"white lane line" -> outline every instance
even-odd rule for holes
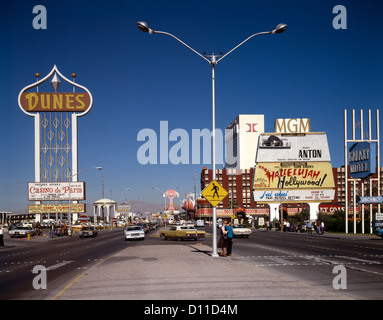
[[[59,263],[58,263],[47,268],[48,271],[52,270],[56,270],[57,269],[73,262],[75,261],[63,261]]]

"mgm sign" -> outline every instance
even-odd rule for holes
[[[71,201],[71,191],[77,181],[78,167],[77,118],[83,116],[89,112],[93,103],[93,99],[90,90],[74,82],[76,75],[72,73],[72,80],[67,79],[55,66],[46,76],[39,80],[40,75],[36,73],[37,81],[23,88],[20,92],[18,98],[18,105],[25,114],[34,118],[35,168],[35,182],[36,188],[42,188],[48,184],[55,183],[58,187],[63,188],[69,184],[69,196],[66,200]],[[43,210],[46,206],[41,203],[47,198],[33,198],[29,193],[31,188],[28,188],[28,199],[35,200],[35,204],[30,206],[30,213],[36,213],[36,206],[40,206],[41,212],[35,216],[37,221],[42,220],[42,214],[53,212]],[[60,207],[61,213],[70,213],[70,205],[68,210],[61,204],[49,203],[50,208],[55,206]],[[57,197],[53,192],[49,197],[49,201],[63,201],[63,196]],[[73,196],[72,200],[77,199]]]

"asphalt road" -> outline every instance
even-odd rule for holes
[[[257,266],[272,270],[315,287],[321,287],[328,290],[333,290],[333,280],[337,286],[343,283],[344,289],[341,289],[346,297],[357,299],[383,299],[383,240],[366,236],[345,236],[337,238],[337,236],[315,235],[300,234],[287,232],[276,232],[256,231],[248,238],[235,238],[233,246],[233,257]],[[344,266],[345,279],[340,279],[341,271],[337,266]]]
[[[46,236],[42,237],[35,237],[31,240],[24,239],[10,239],[8,235],[5,236],[5,247],[0,247],[0,300],[27,299],[40,300],[51,299],[57,295],[65,286],[85,271],[100,264],[119,251],[138,244],[143,245],[181,245],[185,243],[171,240],[167,241],[160,240],[159,236],[153,237],[153,230],[146,234],[145,240],[124,241],[124,228],[108,230],[100,230],[97,237],[91,238],[81,238],[77,235],[70,237],[50,238]],[[37,284],[42,284],[41,279],[37,279],[41,274],[40,270],[32,271],[37,266],[43,266],[47,271],[47,290],[36,290],[33,286],[34,278]],[[45,235],[48,230],[44,230]],[[201,241],[210,241],[205,239]]]
[[[291,233],[256,231],[248,238],[235,238],[233,246],[233,256],[229,258],[216,258],[238,260],[250,265],[256,270],[266,269],[278,275],[284,274],[289,281],[304,283],[313,288],[320,288],[334,292],[333,281],[338,274],[334,272],[334,267],[344,266],[346,273],[345,289],[341,289],[345,298],[364,299],[383,299],[383,240],[366,237],[347,237],[341,238]],[[148,245],[184,246],[185,242],[171,241],[163,241],[156,237],[147,236],[144,241],[124,241],[123,229],[99,231],[99,237],[80,239],[77,235],[71,238],[67,237],[52,240],[48,238],[40,239],[32,239],[27,245],[13,246],[6,242],[6,247],[0,248],[0,299],[50,299],[55,296],[72,281],[89,269],[103,265],[105,260],[129,246],[135,246],[139,242],[140,247]],[[48,290],[35,290],[32,285],[36,275],[32,271],[34,267],[40,265],[48,269],[47,275],[49,286]],[[204,245],[211,246],[213,240],[209,236],[201,241]],[[206,232],[211,233],[211,228],[205,227]],[[12,241],[26,241],[17,239]],[[240,274],[241,270],[234,270]]]
[[[41,239],[32,239],[30,244],[19,246],[14,246],[10,245],[0,249],[0,299],[45,299],[50,297],[63,288],[70,280],[78,275],[85,270],[101,262],[109,256],[135,243],[135,241],[129,242],[124,241],[123,229],[101,230],[96,238],[80,238],[76,235],[72,237],[67,237],[40,240]],[[33,273],[33,267],[41,265],[48,269],[47,276],[49,284],[48,290],[35,290],[33,287],[33,280],[40,272]],[[29,241],[24,239],[16,239],[12,242],[19,241]]]

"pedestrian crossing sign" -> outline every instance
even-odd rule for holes
[[[201,193],[204,198],[209,201],[210,204],[214,207],[216,207],[228,194],[228,192],[219,184],[217,180],[212,180],[210,183]]]

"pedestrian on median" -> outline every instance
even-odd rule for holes
[[[325,230],[325,225],[323,221],[321,223],[321,234],[324,234]]]
[[[309,220],[306,225],[307,230],[307,234],[308,233],[312,234],[312,225],[310,220]]]
[[[319,236],[321,233],[321,224],[319,220],[317,220],[315,226],[316,224],[316,231]]]
[[[0,246],[4,246],[4,228],[1,224],[0,227]]]
[[[220,228],[221,230],[221,236],[219,242],[218,241],[218,246],[222,248],[222,250],[220,254],[220,256],[222,256],[226,257],[227,253],[226,254],[227,244],[227,236],[228,232],[225,227],[226,227],[227,223],[226,219],[223,223],[222,227]]]
[[[228,233],[227,234],[228,238],[227,239],[227,255],[230,256],[232,255],[233,233],[233,231],[231,225],[231,221],[229,221],[226,226],[225,228]]]

